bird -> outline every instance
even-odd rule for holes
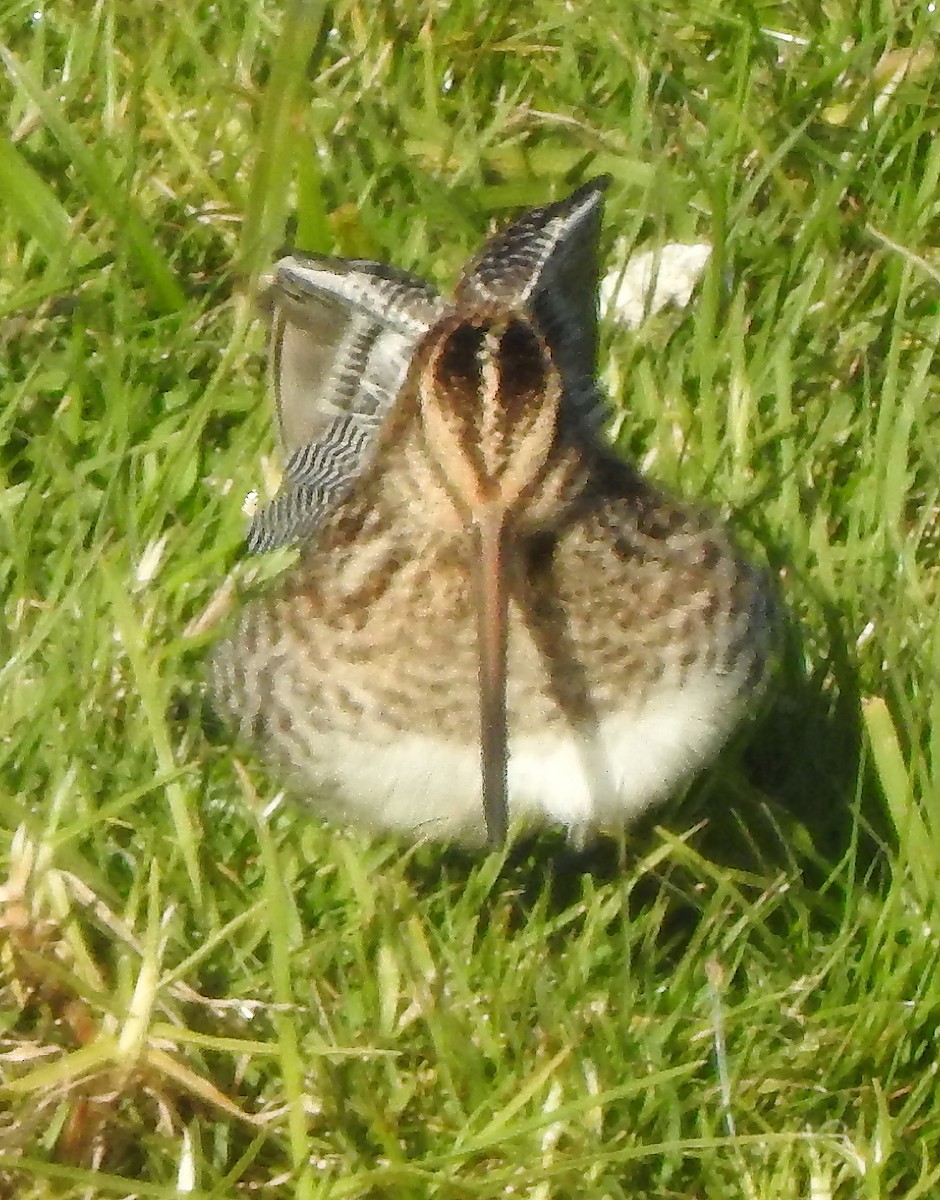
[[[292,254],[277,262],[269,285],[274,391],[286,460],[280,492],[253,520],[247,539],[252,554],[295,545],[299,555],[271,592],[249,602],[212,655],[214,706],[240,735],[260,747],[290,791],[331,822],[498,849],[513,835],[545,825],[563,827],[574,844],[623,828],[710,763],[760,695],[772,659],[775,607],[765,573],[742,555],[725,526],[706,507],[673,497],[612,449],[602,433],[609,408],[597,380],[598,249],[607,179],[600,177],[557,202],[527,211],[484,243],[446,298],[418,277],[377,262]]]

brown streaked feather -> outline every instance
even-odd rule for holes
[[[404,329],[380,312],[386,276],[374,271],[354,284],[333,266],[323,286],[346,316],[329,326],[341,343],[360,316],[371,330],[349,376],[327,369],[356,386],[294,451],[276,535],[304,539],[302,555],[274,593],[248,606],[236,634],[218,648],[215,670],[217,703],[258,739],[324,815],[413,833],[501,842],[512,823],[563,823],[573,838],[622,824],[667,795],[709,761],[736,725],[759,684],[768,660],[771,606],[764,583],[717,521],[659,491],[596,440],[594,298],[578,277],[594,272],[602,187],[595,184],[556,205],[528,213],[489,243],[465,271],[454,297]],[[377,377],[385,391],[377,406],[369,392]]]

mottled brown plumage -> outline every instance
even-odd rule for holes
[[[327,817],[435,836],[502,842],[508,823],[560,822],[580,839],[593,830],[620,825],[665,795],[711,758],[732,731],[765,671],[770,633],[769,604],[761,577],[740,557],[721,525],[659,492],[598,440],[592,314],[582,312],[583,282],[597,236],[601,192],[589,186],[561,204],[531,212],[489,244],[465,272],[450,305],[420,286],[421,319],[384,318],[372,293],[360,306],[372,329],[362,372],[382,381],[381,404],[360,402],[353,386],[334,417],[309,422],[316,435],[308,447],[298,438],[283,495],[257,527],[262,544],[307,535],[300,560],[272,595],[250,605],[214,660],[216,703],[284,769],[294,789]],[[381,268],[354,263],[357,273],[388,286]],[[355,309],[343,294],[339,311]],[[395,287],[413,286],[396,273]]]

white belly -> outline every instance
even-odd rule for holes
[[[743,682],[739,675],[704,672],[652,693],[642,707],[621,710],[604,717],[593,731],[555,730],[509,738],[508,792],[511,823],[523,826],[551,824],[566,826],[572,838],[579,841],[596,828],[620,828],[667,795],[714,756],[740,716]],[[363,744],[350,734],[325,734],[303,748],[311,776],[330,781],[322,797],[310,795],[310,804],[328,816],[348,816],[368,825],[438,838],[483,841],[485,834],[482,811],[480,758],[475,729],[468,729],[465,743],[421,733],[398,733],[385,744]]]

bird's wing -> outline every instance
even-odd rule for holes
[[[598,245],[603,209],[603,194],[610,180],[602,176],[581,187],[565,200],[526,212],[490,240],[466,268],[456,290],[457,301],[507,305],[525,311],[535,321],[561,373],[565,394],[565,417],[594,425],[599,407],[596,380],[597,334]]]
[[[371,460],[383,420],[394,405],[406,377],[416,344],[447,306],[429,284],[406,273],[371,261],[292,255],[278,261],[262,303],[272,309],[271,370],[279,424],[286,460],[281,488],[272,503],[256,514],[248,534],[248,550],[258,552],[308,539],[348,493]]]

